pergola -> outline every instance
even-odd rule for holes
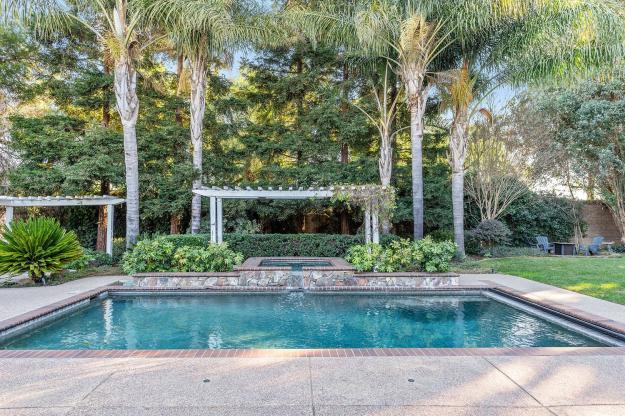
[[[113,248],[112,244],[113,238],[114,206],[125,202],[125,199],[104,195],[106,196],[58,196],[52,197],[48,196],[26,197],[0,196],[0,206],[6,206],[5,219],[5,224],[8,225],[13,221],[14,208],[19,207],[53,207],[76,206],[107,206],[107,230],[106,253],[112,255]]]
[[[281,187],[275,188],[269,187],[265,188],[261,187],[254,188],[250,187],[206,186],[201,188],[193,189],[193,193],[210,198],[210,220],[211,242],[218,244],[223,242],[223,199],[270,199],[279,200],[308,199],[324,199],[331,198],[340,192],[347,193],[351,190],[356,190],[358,186],[347,186],[308,188]],[[373,207],[365,206],[365,241],[379,243],[379,213]]]

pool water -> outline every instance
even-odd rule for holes
[[[456,295],[321,294],[294,292],[277,294],[122,295],[113,295],[93,302],[87,306],[0,344],[3,349],[150,349],[301,348],[517,347],[572,346],[604,346],[592,338],[481,295],[460,296]]]
[[[270,259],[265,259],[260,262],[259,267],[290,267],[292,270],[299,271],[303,270],[304,267],[327,267],[332,265],[330,261],[316,260],[292,260]]]

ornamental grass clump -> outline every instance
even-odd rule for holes
[[[63,269],[65,265],[82,257],[84,252],[74,232],[64,230],[56,220],[48,218],[41,217],[15,221],[9,226],[3,226],[0,238],[0,273],[19,273],[28,272],[30,278],[35,282],[42,282],[46,273],[52,273]]]

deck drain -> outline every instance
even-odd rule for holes
[[[407,380],[409,381],[407,382],[413,383],[415,380],[411,378]]]

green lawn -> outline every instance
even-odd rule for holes
[[[465,268],[461,263],[453,269],[458,271],[467,270],[487,270],[494,269],[496,272],[518,276],[592,296],[625,305],[625,257],[594,258],[590,257],[510,257],[508,258],[488,259],[467,262]]]

